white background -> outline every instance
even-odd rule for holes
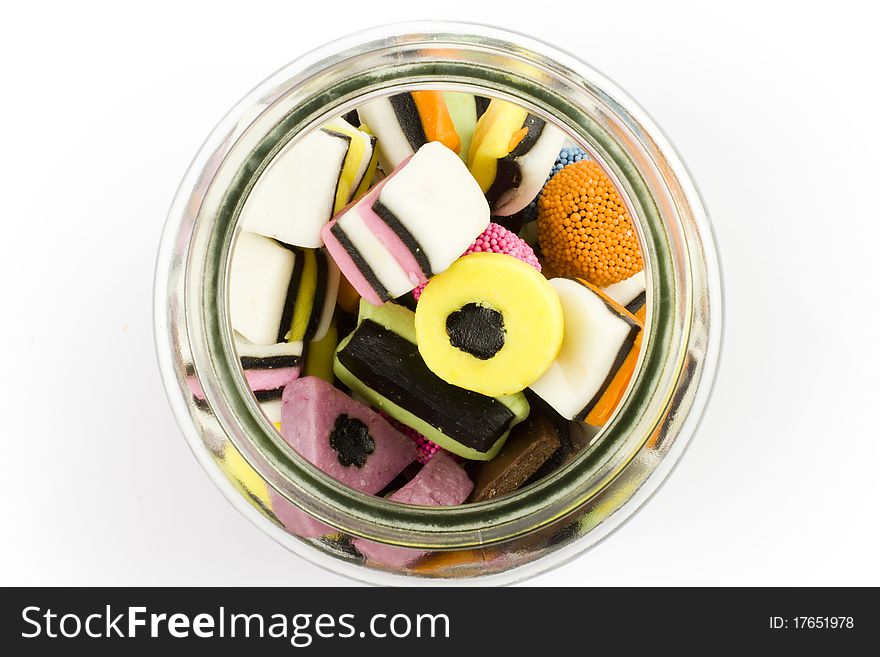
[[[364,27],[398,20],[439,17],[499,24],[562,45],[609,75],[645,106],[672,139],[693,171],[713,218],[724,266],[727,309],[725,348],[715,394],[698,436],[668,483],[634,519],[589,554],[531,582],[545,585],[721,584],[880,584],[878,466],[880,451],[877,328],[878,151],[877,22],[855,3],[732,3],[727,11],[705,2],[594,2],[522,3],[446,1],[426,15],[423,3],[387,1],[379,3],[238,2],[190,3],[17,3],[4,11],[0,48],[2,233],[0,240],[0,337],[5,348],[0,392],[1,584],[135,584],[330,585],[349,583],[288,553],[240,516],[214,488],[186,447],[163,395],[152,343],[151,287],[156,246],[174,190],[201,142],[227,109],[264,77],[310,48]]]

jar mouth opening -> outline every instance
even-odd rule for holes
[[[458,31],[409,34],[391,42],[366,42],[358,49],[334,53],[332,43],[297,79],[238,107],[252,113],[239,123],[239,134],[208,181],[194,220],[185,287],[186,315],[194,365],[214,415],[237,449],[273,488],[314,517],[354,536],[422,548],[454,548],[478,546],[510,539],[556,521],[584,505],[619,475],[647,443],[660,444],[665,419],[676,401],[676,392],[686,360],[693,299],[689,262],[677,261],[672,249],[681,203],[665,185],[666,164],[647,148],[627,107],[559,62],[562,52],[551,58],[482,34],[464,35],[461,24]],[[399,91],[428,88],[470,91],[512,100],[565,128],[607,172],[627,204],[637,228],[645,264],[648,302],[644,344],[628,390],[611,418],[576,460],[530,486],[493,500],[439,509],[404,505],[354,491],[319,471],[285,444],[259,408],[238,366],[225,302],[230,253],[242,204],[254,182],[279,149],[331,117],[344,113],[369,98]],[[373,53],[373,66],[350,67],[353,53]]]

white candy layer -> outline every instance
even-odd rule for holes
[[[301,356],[303,351],[303,342],[284,342],[264,345],[252,343],[239,333],[234,333],[234,338],[235,344],[239,357],[264,358],[269,358],[281,356]]]
[[[327,265],[327,279],[325,287],[324,299],[314,299],[313,304],[323,304],[321,317],[311,341],[319,341],[325,336],[329,327],[335,309],[340,277],[340,270],[330,255],[325,251],[318,256],[325,258]]]
[[[572,419],[590,402],[601,388],[631,330],[631,326],[617,314],[611,310],[601,297],[588,288],[570,279],[556,278],[549,281],[558,293],[564,314],[564,335],[562,347],[557,358],[543,375],[529,387],[565,418]]]
[[[389,252],[384,245],[366,225],[356,206],[337,220],[337,224],[345,233],[354,247],[370,267],[373,273],[393,299],[412,289],[417,282],[413,283],[405,271]]]
[[[414,152],[398,120],[393,107],[388,97],[382,97],[366,103],[358,108],[358,115],[361,120],[378,139],[379,157],[380,164],[385,172],[389,173]]]
[[[490,209],[480,187],[458,155],[439,142],[431,142],[422,146],[406,165],[399,170],[383,187],[378,199],[408,230],[423,249],[435,274],[443,271],[464,252],[477,236],[487,228],[490,220]]]
[[[294,253],[268,238],[249,232],[241,232],[233,249],[229,285],[230,310],[233,329],[254,344],[271,345],[277,342],[279,328],[295,260]]]
[[[337,187],[343,163],[349,147],[350,137],[322,129],[313,131],[282,149],[257,180],[242,209],[240,223],[244,229],[296,246],[316,248],[323,244],[320,234],[321,227],[331,218]]]
[[[604,292],[619,304],[625,307],[641,294],[646,291],[646,282],[644,270],[623,281],[604,288]]]
[[[523,209],[538,195],[562,148],[565,138],[565,134],[562,130],[546,122],[539,138],[525,154],[515,159],[516,163],[520,170],[521,180],[517,187],[503,192],[499,197],[495,205],[494,214],[501,216],[510,216]]]
[[[282,415],[282,399],[276,399],[274,400],[264,401],[259,404],[261,409],[272,424],[280,424]]]

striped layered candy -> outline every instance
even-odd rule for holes
[[[350,135],[329,129],[319,129],[310,132],[303,137],[288,144],[274,157],[257,179],[248,195],[241,212],[239,222],[244,230],[273,238],[290,245],[309,248],[321,247],[321,228],[332,217],[337,197],[337,192],[352,140]]]
[[[325,130],[349,136],[349,147],[343,163],[336,190],[333,213],[338,212],[352,200],[361,196],[366,193],[372,183],[376,169],[378,156],[377,141],[376,137],[356,128],[342,118],[337,118],[323,126]]]
[[[623,394],[634,370],[641,342],[642,325],[632,314],[597,288],[579,279],[555,278],[549,281],[558,294],[563,308],[564,324],[563,344],[556,359],[542,376],[529,387],[564,418],[584,421],[594,426],[607,421]]]
[[[441,144],[434,142],[425,145],[360,200],[347,208],[322,229],[322,236],[327,249],[347,279],[363,298],[375,305],[400,296],[448,268],[489,224],[489,207],[480,189],[456,154]]]
[[[440,142],[456,153],[460,152],[461,142],[441,91],[413,91],[371,100],[357,109],[361,122],[378,138],[380,164],[386,173],[394,169],[426,143]]]
[[[564,143],[565,135],[559,128],[530,113],[524,107],[499,99],[493,99],[477,123],[469,149],[468,164],[470,170],[485,194],[495,216],[510,216],[525,208],[539,193]]]
[[[610,297],[624,307],[639,320],[644,323],[646,307],[646,283],[645,272],[643,270],[629,278],[604,288],[604,292]]]
[[[249,341],[258,345],[271,345],[282,342],[296,342],[321,339],[327,331],[334,309],[339,280],[338,268],[322,249],[299,249],[248,231],[239,235],[233,251],[229,285],[230,311],[233,328]]]
[[[281,399],[284,387],[298,378],[302,371],[303,342],[285,342],[269,345],[255,345],[239,334],[235,334],[234,338],[237,354],[248,385],[269,420],[278,427],[281,419]],[[190,366],[187,370],[187,383],[197,406],[206,406],[205,394],[193,370]]]

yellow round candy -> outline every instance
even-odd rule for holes
[[[539,378],[555,359],[561,347],[564,324],[561,303],[554,289],[544,277],[531,266],[511,256],[494,253],[475,253],[458,259],[444,272],[433,277],[420,296],[415,315],[415,324],[418,349],[427,366],[440,378],[453,385],[494,397],[519,392]]]

